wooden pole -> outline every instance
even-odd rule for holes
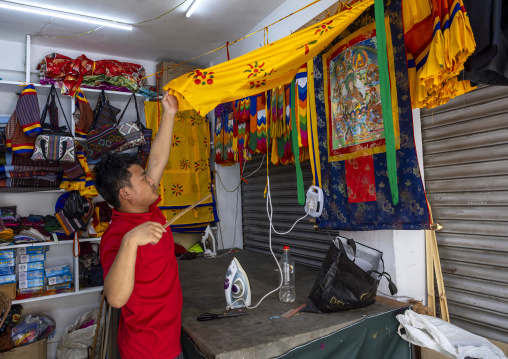
[[[186,208],[176,216],[174,217],[169,221],[165,224],[164,223],[164,228],[166,228],[169,226],[184,215],[189,211],[196,207],[198,205],[202,203],[211,198],[212,198],[212,195],[210,194],[201,199],[190,206]]]
[[[438,291],[440,306],[441,319],[450,322],[448,307],[441,267],[435,229],[440,230],[443,228],[440,224],[434,223],[431,209],[429,204],[429,209],[431,220],[431,229],[426,231],[426,255],[427,275],[428,305],[432,311],[434,316],[436,316],[435,296],[434,281],[434,275],[435,275]]]
[[[432,230],[425,230],[426,244],[426,263],[427,283],[428,301],[427,305],[431,310],[434,317],[436,316],[435,293],[434,284],[434,270],[433,251],[432,249],[433,243],[431,238],[432,234]]]

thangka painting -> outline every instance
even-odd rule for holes
[[[377,41],[375,25],[371,24],[355,32],[338,43],[322,55],[324,69],[323,73],[326,84],[325,92],[326,102],[329,161],[335,161],[356,158],[386,151],[385,146],[384,130],[380,92],[379,73],[377,55]],[[400,147],[400,139],[398,125],[398,111],[394,111],[393,115],[395,128],[396,148]],[[390,74],[394,72],[393,56],[389,56],[389,62]],[[392,101],[397,102],[397,97],[392,95]]]
[[[321,176],[319,185],[324,191],[323,213],[320,219],[319,228],[341,230],[415,229],[429,228],[430,217],[415,149],[411,108],[402,23],[401,0],[391,0],[385,7],[385,18],[388,65],[396,155],[396,170],[399,199],[397,205],[393,202],[387,171],[387,161],[385,137],[385,125],[382,114],[377,51],[378,42],[375,25],[374,8],[370,7],[313,60],[314,83],[318,145],[314,144],[314,158],[318,155],[320,164],[316,170]]]

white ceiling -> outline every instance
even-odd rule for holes
[[[76,37],[55,39],[40,37],[32,38],[32,44],[60,48],[65,48],[80,51],[107,54],[114,56],[146,60],[157,62],[165,60],[184,61],[222,46],[243,36],[286,0],[203,0],[190,18],[185,17],[185,13],[193,0],[189,0],[172,12],[154,21],[142,24],[137,23],[158,17],[182,2],[183,0],[89,0],[82,1],[72,0],[15,0],[11,2],[70,12],[132,24],[134,29],[130,31],[104,27],[92,33]],[[70,36],[80,34],[95,29],[96,25],[72,22],[68,20],[4,9],[0,7],[0,37],[5,40],[25,41],[26,34],[50,36]],[[208,64],[205,57],[194,61],[197,65]]]

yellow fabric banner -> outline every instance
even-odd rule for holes
[[[181,110],[194,109],[204,115],[212,110],[219,104],[254,95],[290,83],[301,66],[318,54],[375,1],[371,0],[364,0],[353,5],[348,9],[321,22],[237,58],[206,69],[199,69],[173,80],[164,86],[164,90],[168,91],[178,98]]]
[[[159,205],[160,208],[171,207],[163,212],[168,220],[179,213],[185,207],[189,206],[211,193],[211,179],[209,163],[210,156],[209,125],[207,118],[198,115],[196,111],[181,111],[176,114],[170,157],[165,169],[158,191],[162,199]],[[199,207],[185,215],[174,223],[174,225],[191,224],[215,221],[212,200],[208,202],[209,206]],[[145,102],[145,112],[147,127],[153,130],[153,138],[157,134],[162,108],[158,102]]]

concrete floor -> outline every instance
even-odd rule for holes
[[[277,291],[266,298],[256,309],[250,310],[242,308],[250,314],[231,318],[210,320],[201,322],[197,320],[198,315],[205,313],[225,313],[226,303],[223,285],[226,271],[233,257],[237,258],[248,275],[252,292],[252,305],[256,304],[264,295],[278,286],[279,278],[278,268],[272,256],[240,250],[236,253],[231,253],[219,258],[198,258],[188,261],[179,261],[180,279],[182,285],[183,299],[182,326],[199,350],[210,358],[225,359],[247,359],[276,357],[297,346],[344,328],[366,317],[386,312],[405,305],[399,302],[379,300],[369,307],[337,313],[322,314],[314,313],[301,313],[288,318],[276,317],[307,302],[307,297],[319,272],[319,268],[308,267],[301,264],[296,264],[296,302],[290,304],[280,303]]]

